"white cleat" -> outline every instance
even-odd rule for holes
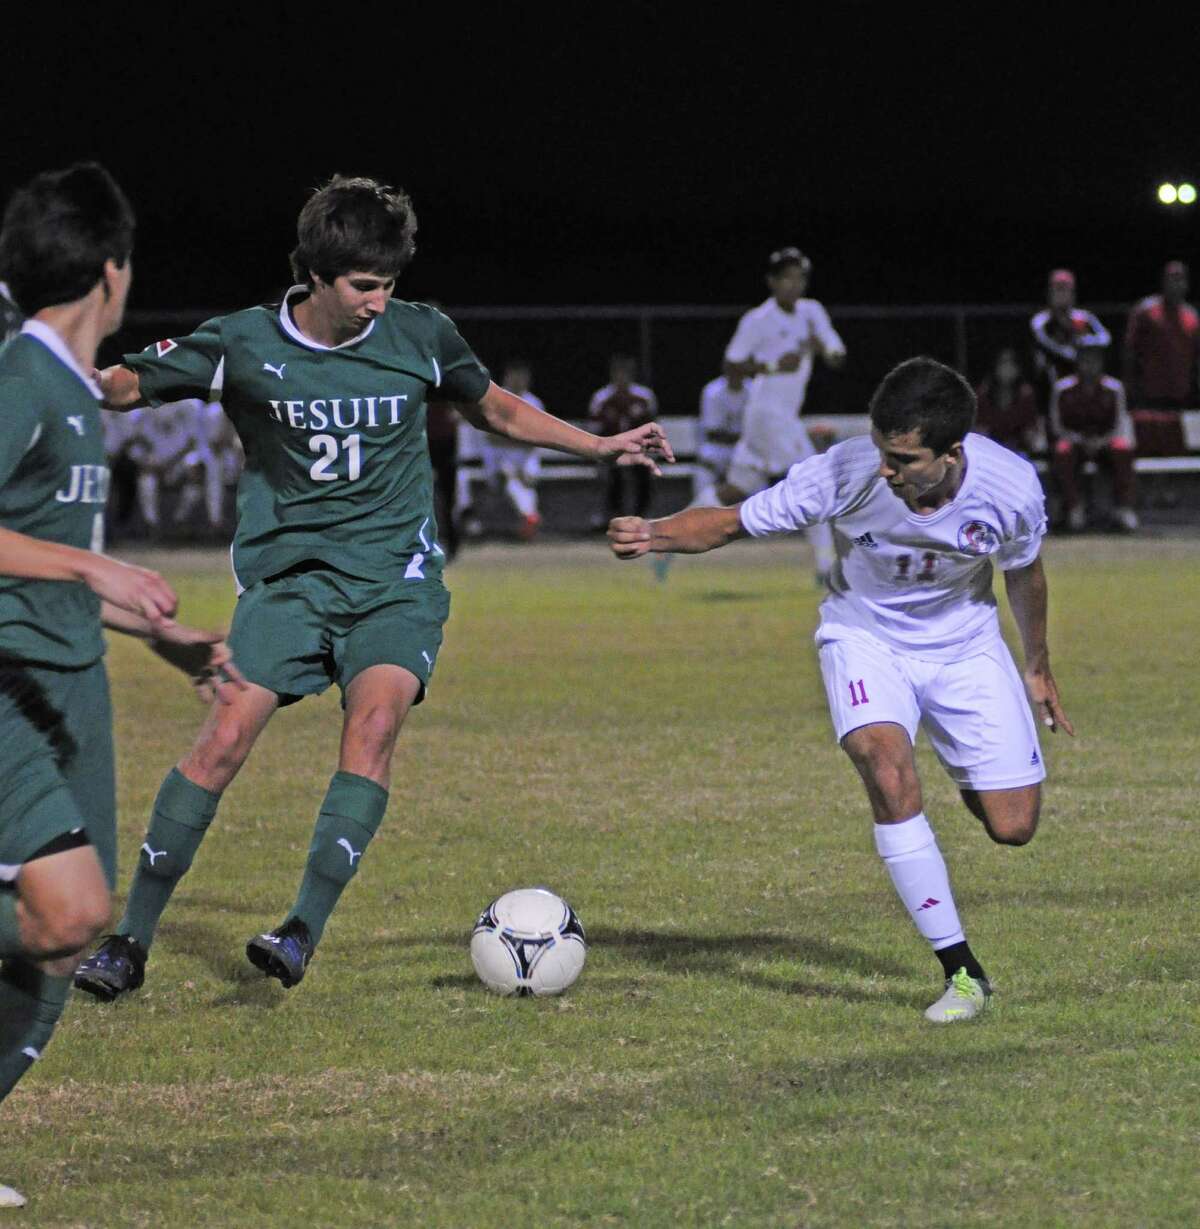
[[[16,1190],[6,1185],[0,1184],[0,1208],[7,1207],[22,1207],[26,1205],[26,1199]]]
[[[960,968],[951,978],[947,979],[945,993],[924,1012],[925,1018],[933,1023],[951,1023],[974,1018],[982,1014],[987,1008],[991,995],[991,989],[986,980],[971,978],[964,969]]]

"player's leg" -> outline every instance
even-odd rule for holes
[[[442,628],[449,611],[449,594],[437,579],[368,586],[345,582],[344,607],[357,613],[345,634],[334,639],[337,678],[343,689],[345,711],[338,765],[319,810],[297,899],[281,927],[253,938],[246,948],[251,962],[289,987],[300,981],[338,901],[356,872],[386,812],[396,738],[412,705],[422,702],[442,641]]]
[[[898,896],[941,965],[949,991],[960,968],[978,989],[978,1002],[966,1008],[944,1003],[945,995],[926,1012],[927,1017],[940,1022],[964,1017],[944,1014],[946,1010],[974,1015],[982,1008],[989,990],[984,972],[968,946],[951,889],[947,867],[925,813],[912,745],[921,716],[915,686],[904,661],[881,644],[858,637],[828,641],[820,647],[820,663],[836,734],[863,781],[873,811],[875,844]]]
[[[1034,836],[1040,816],[1041,788],[1038,783],[1006,789],[980,790],[964,788],[960,792],[965,805],[982,824],[992,840],[999,844],[1018,846],[1027,844]]]
[[[1140,527],[1136,511],[1136,482],[1133,441],[1118,437],[1113,439],[1101,455],[1107,460],[1113,476],[1113,520],[1116,527],[1126,532],[1134,532]]]
[[[1054,475],[1062,497],[1065,522],[1069,529],[1076,532],[1084,530],[1087,525],[1086,509],[1082,505],[1078,479],[1078,471],[1082,458],[1082,450],[1068,439],[1060,439],[1055,443],[1052,463]]]
[[[115,871],[115,804],[109,692],[102,661],[79,671],[14,671],[6,675],[4,705],[16,700],[27,721],[3,721],[5,735],[0,760],[7,786],[0,828],[0,863],[16,867],[3,913],[17,925],[22,954],[3,941],[5,958],[0,979],[0,1100],[15,1085],[46,1047],[65,1005],[79,951],[94,939],[108,922]],[[14,674],[23,676],[19,687],[12,687]]]

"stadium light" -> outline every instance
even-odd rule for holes
[[[1178,198],[1178,192],[1175,185],[1171,183],[1165,182],[1158,187],[1157,195],[1160,202],[1165,205],[1170,205],[1175,204]]]
[[[1197,192],[1196,187],[1192,184],[1186,182],[1178,186],[1177,195],[1177,199],[1180,204],[1187,205],[1191,205],[1195,203],[1197,198]]]

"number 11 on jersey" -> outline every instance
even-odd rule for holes
[[[869,700],[865,690],[864,681],[861,679],[856,681],[850,681],[848,685],[850,690],[852,707],[856,707],[862,704],[867,704]]]

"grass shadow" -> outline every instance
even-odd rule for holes
[[[693,596],[692,600],[704,603],[743,603],[761,600],[764,595],[760,593],[734,590],[711,590]]]

